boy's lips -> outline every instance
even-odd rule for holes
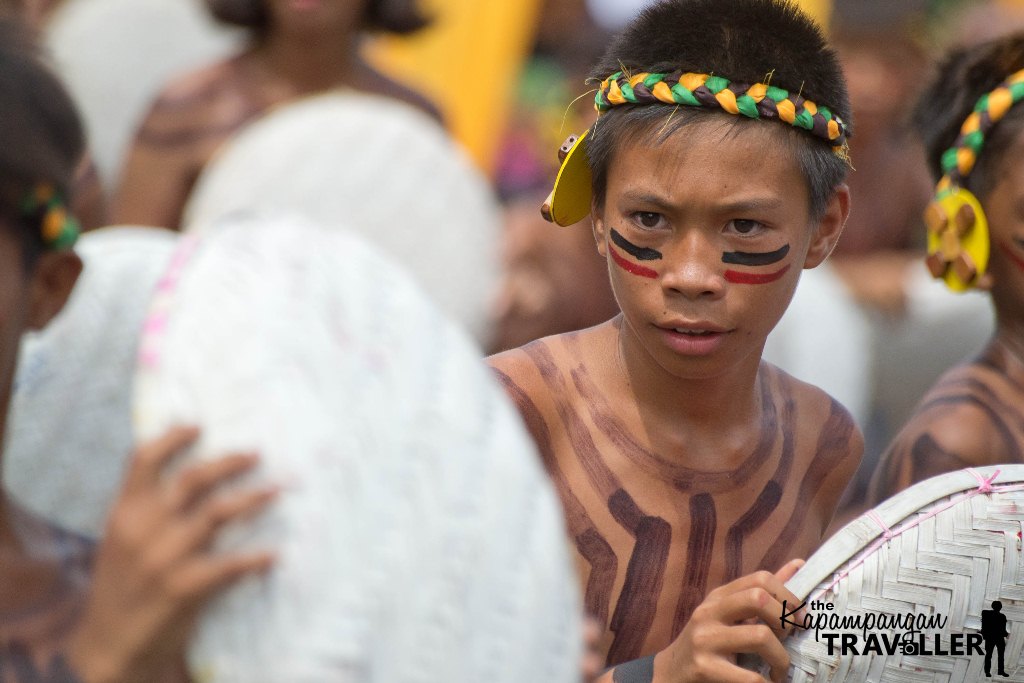
[[[677,353],[684,355],[700,356],[709,354],[717,350],[731,330],[719,325],[705,321],[688,322],[680,321],[675,321],[667,323],[655,325],[667,346]]]

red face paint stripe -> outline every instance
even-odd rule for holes
[[[765,284],[773,282],[779,279],[789,270],[790,266],[788,265],[780,270],[773,273],[761,274],[740,272],[731,270],[725,271],[724,276],[728,282],[742,284]]]
[[[658,278],[658,274],[656,271],[634,263],[624,258],[610,243],[608,247],[611,255],[615,263],[626,271],[638,276],[654,279]]]
[[[1017,254],[1011,245],[1006,242],[1000,242],[999,244],[1002,249],[1017,266],[1023,270],[1024,270],[1024,258]]]

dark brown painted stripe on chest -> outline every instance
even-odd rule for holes
[[[813,501],[825,479],[829,476],[849,453],[850,444],[855,428],[854,424],[842,406],[833,400],[831,404],[829,418],[825,421],[814,450],[815,456],[805,474],[795,495],[796,503],[792,515],[775,542],[762,560],[761,566],[772,567],[774,572],[791,558],[792,550],[799,535],[805,528],[805,520],[813,505]],[[829,520],[822,520],[822,524],[827,524]]]
[[[617,479],[603,461],[590,432],[580,415],[569,405],[568,398],[570,389],[564,376],[560,371],[549,349],[541,342],[535,342],[523,348],[538,370],[550,391],[560,418],[579,461],[592,483],[605,500],[609,500],[621,487]]]
[[[754,570],[754,567],[743,567],[743,543],[746,538],[768,520],[779,504],[794,459],[797,418],[792,388],[789,381],[783,376],[779,376],[779,393],[783,398],[783,406],[781,419],[782,445],[777,466],[772,478],[768,481],[753,503],[729,529],[726,539],[726,570],[724,584]]]
[[[778,426],[769,384],[765,381],[760,381],[762,406],[767,406],[762,424],[758,443],[752,453],[732,471],[709,472],[679,465],[662,458],[637,442],[617,417],[584,368],[581,366],[572,370],[570,374],[576,389],[584,400],[591,418],[598,429],[625,457],[648,473],[671,481],[674,487],[683,492],[697,491],[715,493],[733,489],[747,483],[773,449],[778,430]]]
[[[511,377],[499,370],[491,368],[516,405],[538,447],[546,470],[553,481],[566,514],[567,526],[581,556],[589,563],[591,570],[585,586],[584,605],[586,612],[597,619],[603,624],[607,624],[611,597],[618,565],[617,559],[611,547],[596,528],[583,506],[572,490],[554,457],[551,441],[550,430],[539,409],[533,401]]]
[[[606,665],[610,666],[635,659],[639,657],[654,619],[664,579],[666,564],[671,543],[671,527],[664,519],[644,515],[639,521],[635,533],[636,539],[627,569],[625,581],[609,627],[616,634],[608,653]]]
[[[707,493],[691,496],[689,505],[690,519],[690,530],[687,544],[686,565],[673,623],[672,635],[673,639],[682,631],[694,610],[705,598],[717,526],[716,508],[713,496]]]

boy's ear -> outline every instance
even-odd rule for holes
[[[606,248],[606,227],[604,221],[603,208],[594,200],[591,207],[592,228],[598,252],[603,257],[607,257]]]
[[[841,184],[834,193],[816,229],[812,235],[804,265],[805,269],[813,268],[821,264],[829,255],[836,245],[844,227],[850,211],[850,192],[847,184]]]
[[[46,326],[64,307],[83,268],[82,261],[74,251],[67,249],[56,251],[44,252],[38,259],[33,268],[30,297],[30,306],[28,324],[30,329],[39,330]]]

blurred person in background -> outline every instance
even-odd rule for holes
[[[211,13],[221,21],[248,28],[252,39],[243,53],[172,81],[160,94],[141,125],[128,156],[114,203],[114,222],[179,229],[185,203],[198,176],[220,145],[252,120],[276,105],[307,95],[341,87],[396,98],[440,118],[432,103],[371,68],[357,52],[364,31],[382,31],[403,34],[415,33],[429,22],[412,0],[207,0]]]
[[[498,351],[513,348],[543,336],[580,329],[605,321],[619,310],[611,291],[604,259],[600,257],[587,230],[554,227],[542,218],[538,209],[549,191],[560,162],[554,152],[572,131],[587,129],[595,117],[592,94],[577,98],[590,66],[603,53],[610,31],[594,23],[586,0],[546,0],[542,8],[533,55],[523,67],[510,122],[499,149],[495,180],[497,191],[505,206],[505,233],[503,255],[506,274],[496,308],[496,337],[492,349]]]
[[[862,208],[853,211],[830,262],[858,303],[885,314],[898,315],[905,309],[907,268],[918,266],[923,246],[920,215],[931,196],[931,186],[920,147],[909,129],[907,102],[915,97],[928,65],[926,52],[914,32],[923,16],[923,3],[913,0],[896,3],[873,0],[839,0],[834,3],[832,35],[850,87],[851,102],[859,126],[850,143],[856,169],[848,181],[855,206]]]
[[[160,438],[139,448],[109,521],[104,543],[98,544],[31,514],[0,484],[0,682],[5,683],[123,683],[183,681],[183,652],[200,607],[221,589],[250,574],[267,570],[273,559],[268,553],[213,555],[209,546],[224,524],[256,513],[274,498],[275,490],[237,490],[226,495],[219,485],[254,467],[255,456],[239,454],[192,468],[166,480],[160,474],[171,458],[197,438],[194,429],[172,429]],[[30,31],[8,17],[0,17],[0,298],[0,444],[4,435],[20,341],[26,332],[44,327],[62,310],[83,268],[73,248],[79,230],[66,202],[84,145],[82,128],[70,98],[40,58]]]
[[[956,289],[977,289],[988,292],[998,323],[994,334],[980,354],[946,372],[918,405],[912,418],[891,445],[872,482],[872,498],[878,502],[919,481],[951,470],[1024,461],[1024,270],[1024,215],[1021,210],[1024,193],[1024,172],[1019,161],[1024,142],[1024,32],[995,41],[951,51],[916,107],[915,122],[927,146],[929,167],[938,183],[934,202],[928,209],[929,230],[948,236],[929,258],[929,268]],[[959,236],[966,216],[971,228]],[[977,244],[978,235],[984,237],[982,250]]]

